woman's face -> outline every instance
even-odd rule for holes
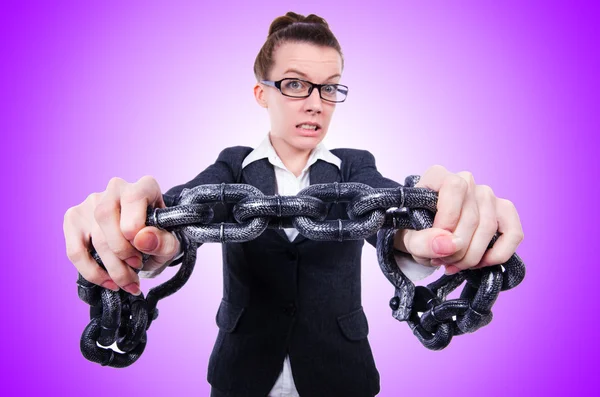
[[[258,83],[254,88],[254,92],[257,102],[268,110],[271,127],[270,134],[273,145],[285,145],[286,152],[290,150],[303,152],[315,148],[323,139],[327,133],[328,129],[336,104],[321,99],[318,90],[314,89],[309,98],[293,98],[282,95],[277,88]],[[342,71],[342,60],[340,54],[333,48],[318,46],[306,43],[290,43],[281,44],[273,53],[274,63],[269,79],[275,81],[290,77],[300,78],[317,84],[330,83],[339,83]],[[320,127],[316,131],[303,129],[299,126],[304,122],[317,123]]]

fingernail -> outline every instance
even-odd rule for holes
[[[125,261],[130,267],[141,269],[142,265],[142,262],[140,258],[136,256],[134,256],[125,260]]]
[[[134,282],[135,283],[131,283],[123,287],[124,290],[131,294],[136,296],[140,295],[141,291],[138,284]]]
[[[153,251],[157,248],[158,244],[158,239],[156,235],[152,233],[148,233],[151,235],[146,237],[144,243],[140,244],[140,248],[145,251]]]
[[[447,266],[445,270],[445,275],[452,275],[457,273],[461,270],[453,266]]]
[[[106,288],[116,292],[117,290],[118,292],[119,288],[113,281],[109,280],[108,280],[101,284],[102,288]]]
[[[448,255],[452,254],[456,252],[458,247],[461,242],[460,238],[456,236],[437,236],[433,241],[433,249],[435,253],[442,255]]]

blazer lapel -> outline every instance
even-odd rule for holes
[[[276,180],[274,167],[266,158],[254,161],[246,166],[242,171],[242,179],[248,184],[255,186],[265,195],[275,195],[276,187]],[[309,168],[309,185],[336,182],[341,182],[341,175],[340,171],[335,165],[322,160],[318,160]],[[288,237],[283,229],[271,229],[288,243],[290,242]],[[299,243],[307,238],[299,233],[293,241],[294,244]],[[328,204],[328,211],[332,204]]]
[[[310,168],[309,185],[326,183],[341,182],[341,175],[340,171],[336,165],[327,162],[322,160],[317,160]]]
[[[274,195],[275,193],[276,183],[274,167],[269,162],[267,158],[263,158],[252,162],[245,167],[242,171],[242,180],[246,183],[256,187],[265,195]]]

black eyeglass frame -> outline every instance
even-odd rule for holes
[[[274,87],[278,89],[282,95],[289,97],[296,98],[307,98],[311,95],[314,88],[317,88],[321,99],[333,103],[340,103],[344,102],[347,98],[349,88],[345,85],[333,83],[323,84],[319,84],[313,83],[309,81],[297,78],[292,78],[288,77],[277,81],[261,80],[263,84]],[[281,83],[285,80],[294,80],[299,81],[310,84],[309,90],[307,95],[303,96],[295,96],[284,94],[281,89]],[[343,100],[339,101],[333,101],[329,99],[324,98],[321,91],[322,87],[326,86],[335,86],[337,90],[339,87],[343,87],[346,91],[346,96]]]

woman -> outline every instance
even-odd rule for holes
[[[68,210],[65,216],[65,234],[68,256],[85,279],[112,290],[123,289],[135,295],[140,293],[138,276],[132,269],[142,269],[141,252],[153,255],[139,276],[152,277],[159,273],[181,253],[176,235],[144,225],[147,206],[161,207],[176,205],[183,189],[202,184],[222,183],[246,183],[256,186],[265,194],[294,195],[308,184],[337,182],[360,182],[375,187],[397,187],[397,183],[381,176],[370,153],[362,150],[344,149],[327,150],[321,143],[327,132],[335,107],[347,97],[348,88],[340,84],[343,67],[343,55],[338,42],[323,19],[312,14],[306,17],[290,12],[272,22],[267,40],[257,56],[254,68],[257,81],[254,92],[257,103],[268,111],[271,127],[263,142],[255,149],[237,146],[223,150],[216,162],[186,184],[174,187],[163,195],[156,181],[149,176],[131,184],[117,178],[111,179],[105,192],[90,195],[83,203]],[[209,364],[208,379],[212,386],[211,396],[278,396],[285,395],[322,396],[375,396],[379,391],[379,377],[367,338],[368,324],[361,305],[360,262],[363,241],[317,242],[304,238],[294,229],[268,230],[251,242],[223,244],[224,295],[217,314],[218,335]],[[448,273],[505,262],[515,251],[523,236],[517,213],[509,201],[496,198],[488,187],[475,184],[470,173],[451,174],[442,167],[435,166],[426,171],[418,185],[439,191],[438,208],[433,229],[397,232],[395,243],[399,265],[411,279],[421,279],[444,263]],[[90,239],[105,264],[107,272],[100,269],[89,255]],[[331,205],[328,219],[345,218],[343,206]],[[216,221],[231,220],[228,208],[216,210]],[[498,228],[503,233],[492,249],[486,252],[487,245]],[[374,235],[368,241],[374,245]]]

